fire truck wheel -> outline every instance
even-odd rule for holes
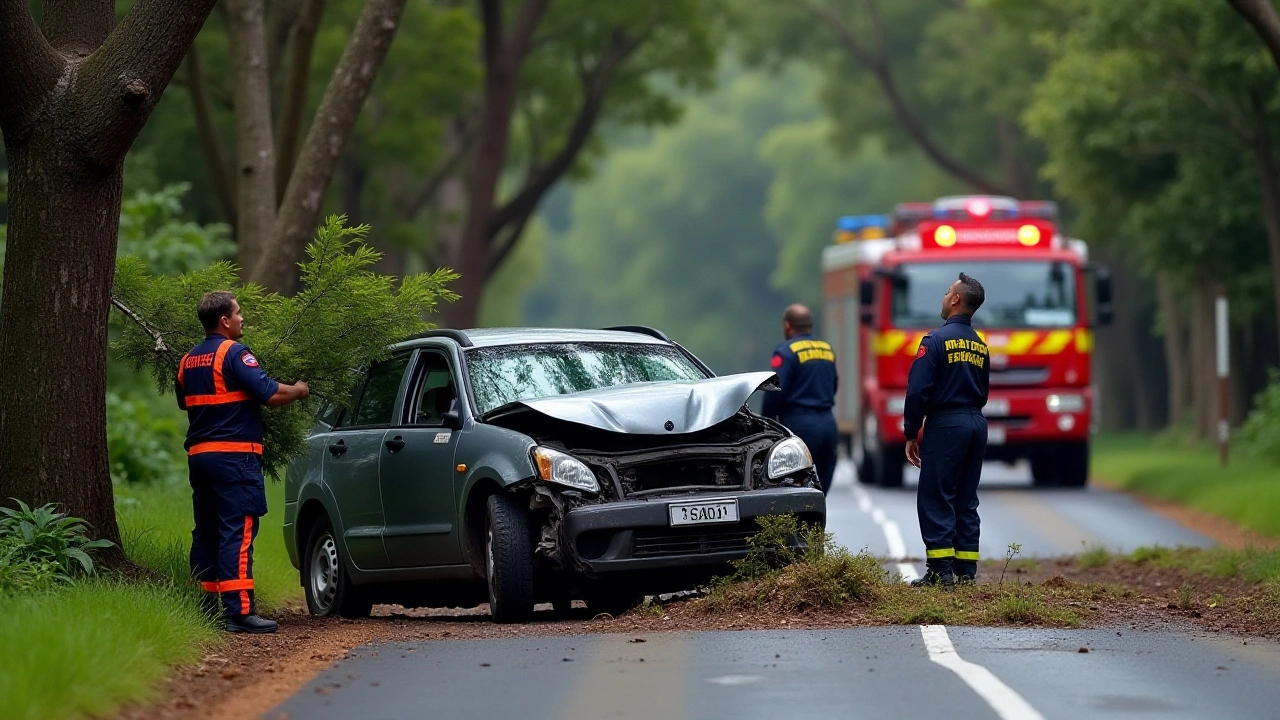
[[[1043,449],[1035,452],[1030,459],[1031,472],[1034,485],[1038,487],[1052,487],[1059,485],[1059,469],[1056,463],[1056,451],[1049,449]]]
[[[1087,484],[1089,469],[1089,446],[1087,442],[1065,443],[1060,450],[1059,461],[1061,484],[1066,487],[1083,487]]]
[[[875,460],[875,475],[878,479],[878,484],[884,487],[901,487],[904,481],[905,445],[889,445],[881,447]]]

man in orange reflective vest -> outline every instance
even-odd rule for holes
[[[267,376],[248,347],[236,342],[242,335],[243,320],[237,300],[231,292],[219,291],[207,293],[200,301],[197,312],[207,337],[180,360],[176,385],[177,405],[188,413],[189,425],[186,443],[195,522],[190,555],[192,574],[202,582],[206,609],[216,613],[220,599],[227,632],[275,633],[278,623],[260,617],[255,613],[252,566],[253,542],[267,508],[261,459],[263,435],[261,405],[279,406],[307,397],[310,389],[304,381],[285,386]]]

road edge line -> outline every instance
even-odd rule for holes
[[[1043,716],[1015,691],[1003,682],[985,667],[960,658],[953,645],[944,625],[921,625],[920,630],[931,661],[953,672],[993,709],[1002,720],[1045,720]]]

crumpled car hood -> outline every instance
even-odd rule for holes
[[[657,435],[691,433],[706,429],[730,418],[742,408],[753,393],[760,389],[774,390],[778,388],[774,372],[755,372],[723,376],[701,380],[634,383],[570,394],[516,401],[490,411],[483,417],[487,421],[528,411],[533,411],[563,421],[619,433]]]

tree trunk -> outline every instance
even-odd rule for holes
[[[4,272],[4,301],[0,309],[0,375],[7,389],[0,396],[0,497],[21,499],[32,506],[51,502],[92,525],[92,536],[119,542],[108,463],[105,428],[105,370],[107,323],[122,191],[122,163],[106,169],[89,169],[65,150],[66,127],[44,129],[24,143],[9,147],[9,208],[8,247]]]
[[[1253,100],[1256,120],[1253,152],[1259,176],[1261,211],[1267,234],[1272,276],[1273,298],[1278,329],[1280,329],[1280,176],[1278,176],[1268,125],[1267,113],[1261,101],[1254,96]]]
[[[997,143],[1005,176],[1005,186],[1009,188],[1017,199],[1029,199],[1031,195],[1031,185],[1024,161],[1018,147],[1018,130],[1013,120],[1006,118],[1001,118],[996,121],[996,133]]]
[[[1188,396],[1189,374],[1183,312],[1178,306],[1173,280],[1166,271],[1160,271],[1156,277],[1157,296],[1163,331],[1163,343],[1167,372],[1168,424],[1176,427],[1183,421],[1188,409]]]
[[[1202,273],[1197,279],[1193,294],[1191,345],[1192,397],[1195,416],[1195,436],[1202,440],[1208,440],[1215,436],[1215,421],[1217,416],[1216,393],[1214,316],[1215,284],[1210,276]]]
[[[294,31],[283,102],[281,107],[278,134],[276,188],[278,193],[277,202],[282,202],[297,156],[305,112],[307,108],[307,97],[314,46],[325,7],[325,0],[305,0],[298,22]]]
[[[276,218],[275,153],[271,119],[270,79],[267,64],[266,36],[263,0],[225,0],[227,4],[228,35],[230,39],[237,161],[237,226],[238,262],[243,271],[256,266]]]

